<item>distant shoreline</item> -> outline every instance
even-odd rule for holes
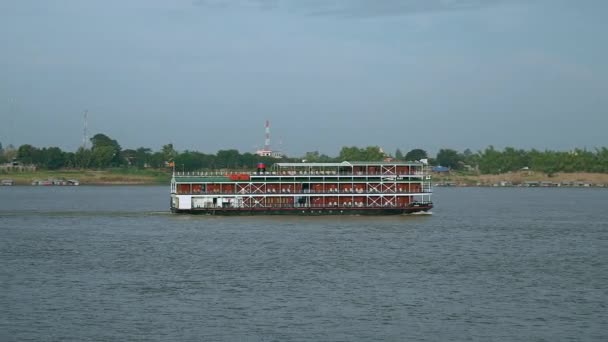
[[[0,179],[13,179],[14,185],[21,186],[31,185],[34,180],[64,180],[73,179],[78,181],[80,185],[110,186],[123,185],[167,185],[170,181],[171,173],[167,171],[157,170],[141,170],[115,169],[113,170],[69,170],[47,171],[24,172],[0,173]]]
[[[480,175],[468,173],[432,174],[432,182],[433,186],[477,186],[482,187],[499,186],[558,187],[608,187],[608,174],[602,173],[557,173],[550,176],[544,173],[528,171],[524,172],[516,172],[493,175]],[[21,186],[30,185],[35,180],[57,179],[62,180],[74,179],[79,181],[80,185],[108,186],[131,185],[168,185],[171,178],[171,172],[166,170],[146,170],[112,169],[110,170],[70,170],[0,173],[0,180],[7,179],[12,179],[15,185]]]
[[[432,183],[436,186],[468,186],[491,187],[596,187],[608,187],[608,174],[602,173],[587,173],[583,172],[569,173],[556,173],[551,175],[541,172],[524,171],[520,172],[513,172],[493,175],[489,174],[481,175],[462,173],[458,173],[439,175],[435,173],[432,177]]]

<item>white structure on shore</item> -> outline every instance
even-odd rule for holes
[[[259,156],[267,157],[271,157],[279,159],[283,157],[283,154],[279,151],[273,151],[270,146],[270,125],[269,120],[266,120],[265,129],[265,144],[263,149],[256,150],[256,154]]]

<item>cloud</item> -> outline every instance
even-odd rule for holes
[[[438,12],[458,10],[477,9],[505,2],[508,0],[383,0],[379,1],[357,0],[336,0],[319,3],[324,5],[316,9],[311,8],[311,14],[324,15],[332,15],[346,17],[366,17],[397,16],[425,12]]]
[[[562,78],[571,82],[591,82],[595,80],[599,80],[599,75],[586,65],[570,61],[559,55],[551,54],[545,51],[532,49],[519,52],[515,54],[511,57],[511,63],[516,67],[526,68],[533,71],[537,74],[541,72],[554,74]]]
[[[297,11],[311,15],[365,18],[389,16],[398,16],[428,12],[439,12],[478,9],[502,4],[519,3],[525,0],[237,0],[233,1],[215,0],[194,0],[194,5],[213,8],[248,7],[268,10],[277,9],[284,9]]]
[[[203,7],[215,9],[220,9],[244,7],[250,8],[267,9],[272,9],[279,8],[281,4],[286,1],[276,0],[193,0],[193,5]]]

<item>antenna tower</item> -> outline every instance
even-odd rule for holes
[[[83,142],[82,146],[84,150],[85,149],[87,148],[88,136],[88,126],[87,128],[88,122],[88,110],[85,110],[84,113],[84,119],[83,138]]]
[[[265,145],[264,149],[267,151],[271,150],[270,149],[270,125],[269,120],[266,120],[265,129]]]

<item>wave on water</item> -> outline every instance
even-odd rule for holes
[[[415,212],[410,215],[433,215],[433,212],[431,211],[426,212],[422,211],[418,212]]]
[[[135,217],[158,216],[171,215],[170,211],[119,211],[113,210],[114,211],[93,210],[78,210],[68,211],[64,210],[60,211],[52,210],[18,210],[4,211],[0,210],[0,217],[17,217],[36,216],[59,217],[97,217],[101,216],[112,217]]]
[[[20,210],[0,210],[0,217],[87,217],[172,217],[190,220],[195,219],[218,219],[237,220],[241,219],[252,220],[275,220],[283,222],[288,221],[296,221],[300,222],[305,221],[372,221],[401,219],[414,216],[419,217],[428,216],[432,215],[432,212],[418,212],[410,214],[398,215],[382,215],[378,216],[358,215],[328,215],[310,216],[288,215],[262,215],[240,216],[204,215],[180,214],[174,214],[168,210],[164,211],[130,210],[132,211],[120,210],[52,210],[30,209],[22,209]]]

